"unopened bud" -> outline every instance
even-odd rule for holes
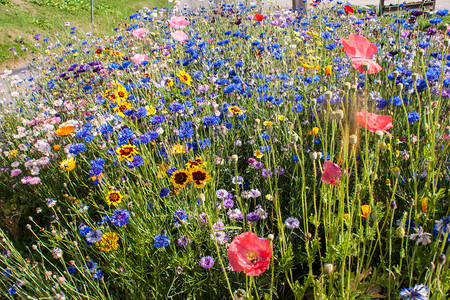
[[[397,179],[400,175],[400,170],[397,166],[395,169],[394,167],[394,175]]]
[[[402,91],[404,86],[403,85],[402,83],[398,83],[397,86],[396,85],[398,91]]]
[[[413,73],[411,76],[411,77],[414,82],[418,80],[420,76],[418,73]]]
[[[405,234],[405,229],[403,227],[399,227],[396,229],[396,233],[398,237],[403,237]]]
[[[323,267],[323,273],[327,275],[332,273],[334,269],[334,266],[331,264],[325,264]]]
[[[450,126],[446,126],[445,131],[447,135],[450,135]]]
[[[355,84],[351,86],[351,91],[356,92],[357,88],[357,84],[356,86]]]
[[[381,85],[382,81],[381,83],[381,80],[378,79],[374,81],[376,83],[374,84]]]
[[[344,97],[345,93],[343,90],[340,90],[338,93],[338,94],[340,98]]]
[[[292,137],[294,142],[297,142],[299,138],[299,137],[297,133],[292,133]]]
[[[445,47],[449,47],[450,43],[450,40],[449,39],[445,39],[447,40],[444,40],[444,45]]]
[[[309,152],[309,156],[311,160],[316,160],[317,158],[317,152]]]
[[[445,254],[441,254],[438,258],[438,262],[441,264],[445,264],[446,260],[446,256]]]
[[[344,114],[343,110],[337,110],[335,111],[336,119],[338,120],[342,120],[344,118]]]
[[[238,160],[238,156],[235,154],[231,156],[231,159],[235,162],[239,161]]]
[[[354,134],[353,134],[349,136],[349,141],[351,145],[355,145],[357,142],[357,136]]]
[[[317,99],[316,98],[312,98],[310,101],[311,105],[314,106],[317,104]]]
[[[273,234],[269,234],[267,238],[271,241],[273,241],[274,237],[274,235]]]
[[[375,132],[375,136],[377,140],[381,140],[384,134],[384,132],[380,130],[378,130]]]
[[[349,82],[345,82],[344,85],[344,89],[348,91],[348,89],[349,91],[351,87],[351,83]]]
[[[203,193],[198,195],[199,200],[203,203],[205,202],[205,196]]]
[[[394,71],[393,73],[393,77],[396,78],[401,74],[397,71]]]
[[[418,52],[420,55],[424,55],[425,54],[425,50],[421,48],[418,50]]]
[[[326,100],[331,100],[331,99],[333,95],[334,94],[330,91],[326,91],[328,92],[325,92],[325,96]]]
[[[394,210],[397,208],[397,204],[396,204],[395,200],[392,200],[390,204],[391,209],[395,209]]]
[[[430,262],[427,267],[431,270],[433,270],[435,267],[434,263],[432,262]]]
[[[370,67],[369,63],[365,62],[364,61],[362,68],[363,66],[363,71],[366,72],[368,72]]]

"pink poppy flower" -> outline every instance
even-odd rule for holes
[[[228,250],[228,256],[230,264],[234,271],[240,272],[244,271],[247,276],[257,276],[261,274],[269,267],[271,256],[271,245],[269,240],[261,240],[255,233],[249,232],[244,232],[234,238]]]
[[[370,113],[363,109],[362,111],[357,113],[357,120],[360,125],[366,128],[367,128],[368,131],[375,132],[379,130],[387,134],[391,137],[391,135],[387,130],[393,127],[392,121],[393,119],[391,116],[387,115],[379,115],[372,113]],[[367,117],[367,125],[365,121],[365,120]]]
[[[186,17],[178,17],[174,16],[169,20],[168,24],[170,28],[171,27],[175,29],[184,29],[189,23],[189,21],[184,18]]]
[[[146,35],[149,34],[149,30],[148,30],[144,28],[140,28],[133,30],[131,33],[132,36],[136,37],[141,38],[141,37]]]
[[[353,67],[361,72],[365,72],[363,69],[363,64],[368,62],[369,68],[367,73],[372,74],[376,73],[382,70],[382,67],[370,58],[378,51],[378,47],[370,42],[369,40],[362,36],[358,35],[350,34],[347,40],[341,38],[342,43],[344,52],[351,58]]]
[[[324,172],[323,170],[322,176],[321,178],[322,182],[332,185],[338,185],[340,182],[340,178],[342,174],[342,168],[335,164],[330,161],[326,161],[323,166]]]
[[[142,62],[147,61],[148,61],[148,56],[144,54],[137,54],[132,57],[131,58],[131,59],[134,63],[138,65],[142,64]]]
[[[183,42],[187,40],[188,38],[188,37],[184,32],[180,31],[174,31],[176,32],[172,32],[171,35],[176,41]]]

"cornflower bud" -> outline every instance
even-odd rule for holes
[[[327,275],[332,273],[334,269],[334,266],[333,265],[328,263],[329,264],[325,264],[323,267],[323,273]]]

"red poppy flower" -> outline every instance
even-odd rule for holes
[[[245,232],[235,237],[230,246],[228,252],[228,256],[230,264],[233,268],[233,270],[238,272],[245,271],[246,276],[257,276],[263,273],[269,267],[271,256],[271,246],[269,240],[261,240],[255,233],[249,232]]]
[[[323,166],[324,172],[323,170],[322,176],[321,178],[322,182],[332,185],[338,185],[340,181],[340,178],[342,174],[342,168],[341,168],[336,164],[335,164],[330,161],[326,161]]]
[[[386,131],[393,127],[392,121],[393,119],[391,116],[387,115],[379,115],[372,113],[367,112],[363,109],[362,111],[357,113],[357,120],[360,125],[364,127],[369,131],[374,132],[378,130],[382,131],[386,133],[391,137],[390,133]],[[365,121],[366,117],[367,119],[367,124]]]
[[[377,73],[382,70],[381,66],[370,58],[377,52],[378,48],[377,46],[373,44],[363,36],[351,34],[348,38],[348,40],[341,38],[342,43],[344,52],[351,58],[353,67],[361,72],[365,72],[363,69],[363,64],[368,62],[369,68],[367,72],[369,74]]]
[[[264,19],[264,16],[260,14],[255,14],[254,17],[255,20],[260,22],[261,21]]]
[[[349,14],[353,14],[354,13],[354,9],[349,5],[348,5],[344,7],[344,10],[347,15]]]

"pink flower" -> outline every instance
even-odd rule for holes
[[[188,37],[184,32],[180,31],[174,31],[176,32],[172,32],[171,35],[176,41],[183,42],[187,40],[188,38]]]
[[[38,177],[31,177],[31,178],[28,182],[29,184],[34,185],[39,184],[41,181],[42,180]]]
[[[21,169],[13,169],[11,172],[11,177],[13,177],[17,176],[22,173]]]
[[[377,73],[382,70],[381,66],[370,58],[377,52],[378,48],[376,45],[369,43],[371,42],[364,37],[359,35],[350,34],[347,40],[341,38],[342,43],[344,52],[351,58],[353,67],[361,72],[365,72],[363,69],[363,64],[368,62],[369,68],[367,72],[369,74]]]
[[[324,172],[323,170],[322,176],[321,178],[322,182],[332,185],[335,185],[339,184],[341,175],[342,175],[342,170],[338,165],[333,163],[330,161],[326,161],[323,166]]]
[[[138,65],[143,64],[141,63],[148,60],[148,56],[144,54],[137,54],[132,57],[131,58],[131,59],[134,63]]]
[[[362,111],[357,113],[357,120],[360,125],[364,127],[369,131],[374,132],[378,130],[379,130],[386,133],[391,137],[391,135],[387,130],[393,127],[392,121],[393,119],[391,116],[387,115],[379,115],[372,113],[367,112],[363,109]],[[367,119],[367,124],[365,121],[366,117]]]
[[[189,23],[189,21],[185,19],[185,17],[184,16],[180,17],[173,16],[169,21],[169,27],[171,27],[175,29],[184,29]]]
[[[271,256],[271,245],[269,240],[261,240],[255,233],[249,232],[244,232],[234,238],[228,250],[228,256],[230,264],[234,271],[240,272],[245,271],[246,276],[257,276],[261,274],[269,267]]]
[[[141,37],[146,35],[149,34],[149,30],[148,30],[144,28],[138,28],[131,32],[131,35],[135,37],[141,38]]]

